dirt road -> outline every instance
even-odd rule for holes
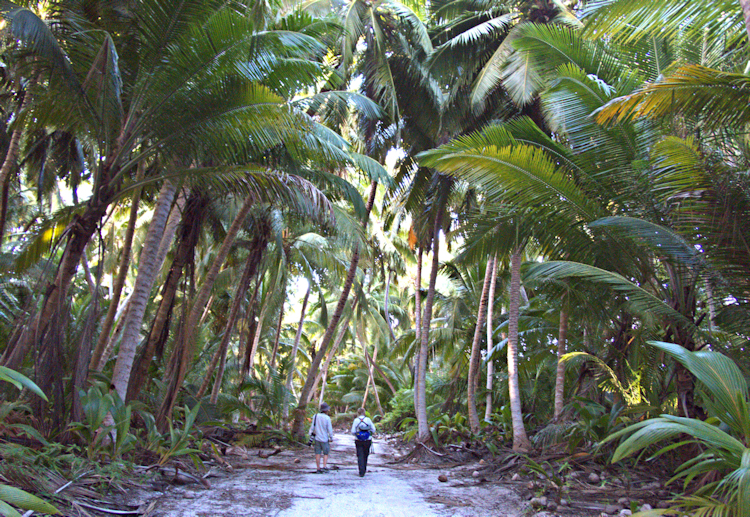
[[[312,448],[286,451],[266,459],[251,455],[240,462],[234,472],[220,472],[210,479],[210,490],[196,484],[183,487],[169,487],[163,492],[145,491],[134,496],[139,502],[149,506],[151,517],[297,516],[356,517],[441,517],[445,516],[476,517],[482,516],[509,517],[521,515],[522,504],[510,490],[480,482],[470,476],[459,476],[459,469],[465,474],[477,466],[462,466],[452,470],[437,470],[393,463],[393,451],[383,442],[374,440],[375,453],[370,456],[367,475],[361,479],[358,475],[355,450],[351,436],[336,433],[329,461],[330,473],[316,474]],[[437,480],[440,474],[448,475],[448,482],[442,483]]]

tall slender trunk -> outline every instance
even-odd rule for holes
[[[161,357],[163,349],[168,337],[170,322],[179,285],[185,268],[191,261],[200,236],[200,229],[206,214],[207,202],[206,197],[197,192],[193,192],[187,202],[184,210],[181,215],[182,222],[179,229],[179,242],[175,251],[172,263],[161,291],[161,298],[148,335],[131,372],[127,400],[132,400],[136,398],[146,383],[148,370],[155,355]]]
[[[511,277],[509,299],[509,332],[507,345],[509,393],[513,434],[513,450],[530,450],[531,444],[526,433],[523,420],[518,371],[518,340],[520,288],[520,271],[522,258],[523,246],[519,245],[513,251],[511,259]]]
[[[126,399],[131,372],[136,353],[136,349],[140,339],[142,323],[148,301],[157,273],[157,260],[159,247],[164,229],[167,221],[176,190],[176,186],[171,181],[167,180],[161,189],[154,212],[140,256],[138,267],[138,273],[123,329],[122,339],[112,377],[112,384],[122,400]]]
[[[11,172],[16,163],[19,152],[21,138],[23,133],[21,124],[17,122],[18,126],[13,130],[3,163],[0,169],[0,245],[2,244],[5,234],[5,225],[7,217],[7,208],[9,196]],[[18,113],[24,112],[30,104],[32,96],[28,87],[23,94],[23,99]]]
[[[345,282],[340,295],[337,307],[331,319],[321,342],[319,350],[312,362],[308,371],[306,381],[300,393],[299,404],[295,410],[294,421],[292,428],[292,434],[301,438],[304,434],[304,422],[307,406],[307,398],[312,392],[313,385],[321,362],[334,335],[335,330],[347,302],[356,274],[357,266],[359,262],[359,248],[355,247]],[[365,219],[362,223],[366,228],[375,199],[377,184],[374,180],[370,187],[370,195],[366,207]]]
[[[160,430],[164,430],[167,422],[171,417],[173,408],[176,401],[179,389],[182,385],[190,362],[194,354],[194,335],[197,324],[222,266],[254,202],[254,196],[248,196],[228,229],[224,240],[203,281],[201,288],[196,296],[186,322],[181,345],[174,353],[180,352],[174,377],[167,379],[168,384],[166,393],[159,410],[156,420],[157,425]]]
[[[389,268],[385,287],[384,300],[384,314],[388,328],[390,337],[392,341],[395,340],[395,337],[389,312],[389,295],[390,287],[392,279],[393,271]]]
[[[18,341],[9,345],[3,365],[11,369],[18,369],[26,355],[35,343],[42,343],[47,337],[52,325],[58,321],[56,317],[60,312],[66,299],[68,288],[72,279],[75,275],[86,247],[97,229],[107,210],[113,195],[109,190],[103,189],[102,193],[92,199],[83,214],[75,219],[69,226],[67,232],[69,236],[53,281],[45,289],[45,296],[40,308],[30,323],[19,336]]]
[[[339,327],[338,333],[333,345],[330,349],[323,367],[318,373],[315,380],[312,392],[313,394],[317,389],[322,379],[321,393],[324,393],[325,389],[325,384],[330,365],[338,350],[348,329],[349,323],[354,313],[358,300],[356,297],[348,313],[343,322]]]
[[[418,367],[417,372],[418,384],[417,405],[415,409],[418,425],[418,440],[424,443],[430,436],[426,402],[426,375],[430,328],[437,275],[439,267],[439,250],[441,223],[443,209],[441,205],[436,214],[433,228],[432,251],[432,264],[427,295],[423,314]]]
[[[485,420],[490,421],[493,409],[493,390],[494,362],[490,357],[493,346],[493,311],[495,295],[497,275],[497,253],[492,257],[492,267],[490,289],[488,296],[489,300],[487,310],[487,369],[486,392]]]
[[[486,267],[481,295],[477,315],[477,319],[471,349],[468,374],[468,408],[469,424],[473,433],[477,433],[480,425],[476,402],[476,393],[479,383],[480,360],[481,358],[480,348],[481,336],[487,310],[489,292],[492,274],[492,258],[487,261]]]
[[[563,307],[560,312],[557,354],[556,382],[555,385],[554,420],[558,421],[562,414],[564,402],[565,366],[561,358],[566,354],[567,344],[568,320],[568,312],[565,306],[565,295],[563,298]]]
[[[267,310],[270,303],[270,296],[267,296],[262,305],[253,337],[252,344],[247,359],[247,371],[248,375],[253,376],[253,371],[255,359],[257,352]]]
[[[281,328],[283,323],[284,311],[284,301],[282,300],[278,319],[276,329],[274,340],[274,344],[269,364],[269,369],[268,373],[267,380],[270,381],[271,374],[276,365],[276,361],[278,353],[279,348]]]
[[[365,347],[365,358],[369,366],[369,371],[368,382],[372,387],[373,393],[375,397],[378,410],[382,418],[385,415],[374,378],[374,369],[376,364],[378,352],[377,346],[375,346],[374,351],[372,357],[370,357],[368,352]]]
[[[291,391],[293,382],[293,375],[296,368],[296,358],[302,333],[309,298],[313,285],[309,283],[303,300],[298,327],[296,332],[291,354],[289,370],[286,380],[284,396],[284,402],[282,410],[282,414],[283,428],[286,429],[289,415],[289,395]]]
[[[99,371],[101,370],[101,362],[103,354],[109,341],[111,330],[118,310],[123,288],[126,280],[131,258],[132,243],[135,231],[142,190],[142,187],[136,189],[133,194],[130,211],[128,225],[126,229],[118,270],[112,289],[112,297],[94,350],[89,363],[89,369]],[[145,174],[145,162],[141,162],[138,167],[136,181],[142,180]]]
[[[416,353],[415,354],[413,389],[413,398],[415,413],[418,406],[419,382],[419,359],[420,355],[417,346],[421,346],[421,333],[422,329],[421,325],[422,315],[421,285],[422,277],[422,273],[423,251],[420,245],[417,254],[417,266],[415,282],[415,336],[414,340]]]
[[[250,280],[257,266],[256,257],[253,253],[249,253],[246,263],[234,296],[221,341],[213,357],[203,382],[195,398],[200,400],[206,392],[211,381],[213,372],[216,367],[223,358],[225,359],[230,339],[233,333],[239,310],[245,297]]]

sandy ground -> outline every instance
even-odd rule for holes
[[[149,509],[147,514],[151,517],[275,516],[377,517],[434,516],[478,517],[483,516],[508,517],[521,515],[523,504],[512,491],[470,477],[477,465],[466,465],[453,469],[431,469],[394,463],[393,451],[382,441],[374,440],[375,453],[370,455],[367,475],[362,478],[358,477],[356,455],[352,437],[336,433],[329,460],[330,473],[316,474],[313,448],[285,451],[266,459],[251,455],[235,464],[234,472],[217,471],[214,477],[210,477],[211,489],[197,485],[179,487],[167,486],[164,491],[146,490],[132,494],[131,504],[141,504]],[[448,482],[438,482],[440,473],[448,476]]]

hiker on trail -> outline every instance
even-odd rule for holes
[[[310,430],[310,436],[314,444],[317,473],[321,473],[328,472],[327,463],[330,447],[329,443],[333,441],[333,431],[330,417],[327,415],[331,407],[326,403],[320,404],[320,412],[315,415]],[[321,455],[323,461],[321,466]]]
[[[373,422],[365,414],[364,408],[359,408],[357,414],[352,425],[351,433],[355,436],[355,444],[357,455],[359,471],[359,476],[362,477],[365,475],[367,468],[367,462],[372,443],[372,435],[376,432]]]

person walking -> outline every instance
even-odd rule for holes
[[[320,406],[320,412],[314,416],[313,422],[310,428],[310,436],[314,444],[317,473],[321,473],[328,472],[327,463],[330,450],[330,443],[333,439],[333,432],[331,420],[329,416],[330,406],[324,402]],[[321,465],[321,456],[322,458],[322,468]]]
[[[359,477],[364,477],[367,470],[367,462],[372,443],[372,436],[376,431],[373,423],[370,418],[366,416],[364,408],[359,408],[357,414],[352,425],[351,433],[355,436],[355,445],[357,454],[359,473]]]

